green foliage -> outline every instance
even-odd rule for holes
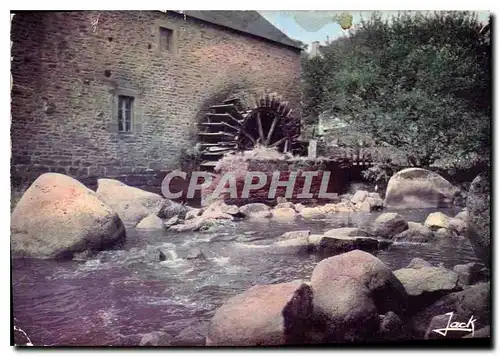
[[[304,111],[313,115],[327,110],[363,132],[371,134],[376,140],[385,142],[398,148],[408,155],[411,165],[427,167],[437,162],[467,162],[474,165],[478,161],[489,160],[491,108],[490,93],[490,63],[491,49],[489,39],[479,32],[483,26],[472,13],[445,11],[428,15],[401,13],[387,21],[383,21],[380,15],[376,13],[351,35],[335,41],[323,49],[323,56],[303,60]]]

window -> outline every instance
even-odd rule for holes
[[[134,97],[128,96],[124,96],[120,95],[118,98],[118,132],[132,132],[132,128],[133,108]]]
[[[164,27],[160,27],[160,51],[164,52],[168,51],[172,51],[173,47],[173,31],[170,29]]]

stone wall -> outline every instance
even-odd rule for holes
[[[92,185],[97,177],[121,177],[133,182],[135,178],[153,184],[148,178],[160,172],[178,168],[182,150],[193,146],[197,131],[196,122],[208,107],[238,91],[270,89],[279,93],[297,108],[299,101],[300,56],[297,50],[177,14],[157,11],[83,11],[79,12],[23,12],[15,15],[12,21],[12,124],[11,128],[12,150],[12,181],[14,185],[24,183],[47,171],[65,173]],[[133,133],[119,133],[117,122],[117,95],[134,96]],[[159,26],[173,30],[171,50],[160,51]]]

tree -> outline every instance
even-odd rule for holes
[[[472,13],[464,12],[441,11],[426,15],[420,14],[401,13],[388,20],[383,21],[379,13],[375,13],[350,35],[332,42],[322,50],[323,56],[303,60],[304,111],[315,114],[328,110],[357,128],[372,135],[375,139],[392,145],[406,152],[412,165],[426,167],[436,164],[447,165],[474,164],[489,160],[490,150],[491,93],[490,70],[491,47],[488,32]]]

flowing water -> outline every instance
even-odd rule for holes
[[[287,282],[296,279],[309,279],[318,259],[313,255],[280,255],[267,253],[260,245],[267,244],[286,231],[308,229],[313,233],[320,233],[331,228],[347,226],[366,226],[379,215],[374,213],[355,213],[351,214],[339,214],[328,220],[299,220],[291,223],[268,220],[259,222],[245,221],[238,222],[222,231],[210,233],[173,233],[166,231],[128,230],[125,244],[82,261],[62,261],[19,259],[12,260],[13,306],[16,326],[25,331],[34,345],[138,345],[142,335],[156,331],[166,332],[182,344],[199,345],[206,334],[208,322],[224,301],[254,285]],[[393,244],[389,249],[378,252],[377,256],[394,270],[406,266],[413,257],[421,257],[436,265],[442,263],[450,269],[458,263],[478,262],[467,240],[454,240],[437,244]],[[430,211],[418,210],[401,213],[410,221],[423,222]],[[185,259],[196,247],[203,251],[205,259]],[[165,254],[166,260],[160,262],[158,248]]]

